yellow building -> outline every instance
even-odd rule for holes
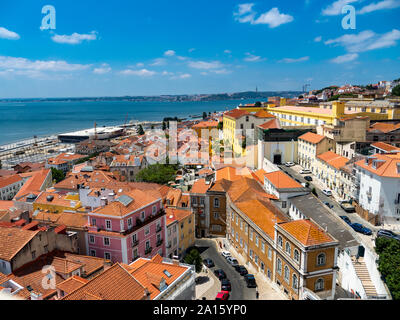
[[[212,153],[213,140],[215,141],[214,143],[216,146],[219,142],[219,137],[218,126],[219,122],[215,120],[209,120],[207,121],[202,121],[193,126],[192,127],[192,128],[196,133],[199,139],[206,139],[206,137],[204,137],[204,133],[207,133],[209,142],[209,153],[211,157]]]
[[[74,211],[85,212],[84,208],[82,208],[78,193],[74,193],[62,194],[53,190],[45,191],[40,194],[33,204],[33,210],[36,211],[36,210],[49,212],[54,213],[60,213],[66,211]]]
[[[254,113],[253,113],[243,109],[234,109],[225,113],[223,117],[223,132],[225,152],[232,148],[232,153],[238,156],[244,155],[245,148],[243,142],[246,140],[246,145],[255,145],[257,140],[256,135],[256,127],[274,118],[274,116],[261,108],[262,109]],[[246,133],[250,134],[250,129],[254,130],[253,140],[246,139]]]
[[[194,245],[195,241],[195,232],[194,215],[191,210],[170,208],[166,208],[166,212],[169,219],[176,219],[178,224],[177,223],[178,235],[178,255],[181,256],[184,254],[187,249]],[[170,217],[173,216],[173,218]]]
[[[293,106],[271,107],[266,108],[269,112],[280,120],[282,126],[307,126],[311,125],[318,126],[328,124],[336,124],[339,119],[345,117],[367,116],[372,120],[385,120],[389,118],[389,113],[358,112],[357,110],[348,110],[345,106],[345,102],[341,101],[333,101],[331,105],[322,105],[321,107],[307,106]]]

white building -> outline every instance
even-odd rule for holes
[[[0,200],[12,200],[24,183],[24,181],[19,175],[15,174],[15,175],[8,176],[3,178],[0,178]]]
[[[395,154],[376,154],[354,163],[357,170],[356,178],[360,186],[358,197],[358,201],[360,206],[371,214],[378,215],[378,221],[385,223],[399,224],[400,218],[400,153]]]

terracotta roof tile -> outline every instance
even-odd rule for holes
[[[297,220],[293,221],[281,223],[280,222],[279,226],[290,234],[305,246],[310,246],[317,245],[325,243],[335,242],[336,240],[334,239],[326,232],[316,224],[309,220]]]
[[[280,170],[277,171],[264,174],[264,177],[273,184],[275,188],[280,189],[282,189],[303,188],[301,184],[300,184],[296,181]]]
[[[372,144],[371,145],[371,146],[379,149],[389,153],[390,152],[400,152],[400,148],[398,148],[392,145],[382,142],[376,142]]]
[[[350,160],[337,154],[331,151],[327,151],[317,156],[317,158],[325,162],[331,166],[337,169],[339,169],[346,165],[346,164]]]
[[[0,259],[2,260],[9,261],[30,241],[34,238],[39,231],[35,231],[23,230],[18,228],[0,227]]]
[[[207,184],[205,179],[203,178],[195,181],[190,191],[190,193],[195,193],[202,194],[206,193],[209,188],[210,188],[210,184]]]
[[[311,132],[308,132],[298,137],[298,139],[304,140],[309,142],[313,144],[316,144],[322,141],[325,137],[326,136],[316,134]]]

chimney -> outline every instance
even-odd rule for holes
[[[108,200],[107,197],[101,197],[100,201],[100,205],[102,206],[106,206],[108,204]]]
[[[112,192],[108,194],[108,200],[110,203],[114,201],[115,199],[115,194],[116,193]]]

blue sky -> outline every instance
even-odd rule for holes
[[[400,0],[298,0],[294,1],[274,0],[254,1],[212,0],[189,1],[185,0],[153,1],[37,0],[2,0],[0,15],[0,98],[27,97],[66,97],[212,93],[255,90],[256,85],[259,90],[301,90],[304,83],[315,89],[334,84],[365,84],[382,80],[391,80],[400,77]],[[56,30],[40,30],[44,5],[53,5],[56,11]],[[341,9],[346,3],[356,8],[356,29],[343,30]]]

